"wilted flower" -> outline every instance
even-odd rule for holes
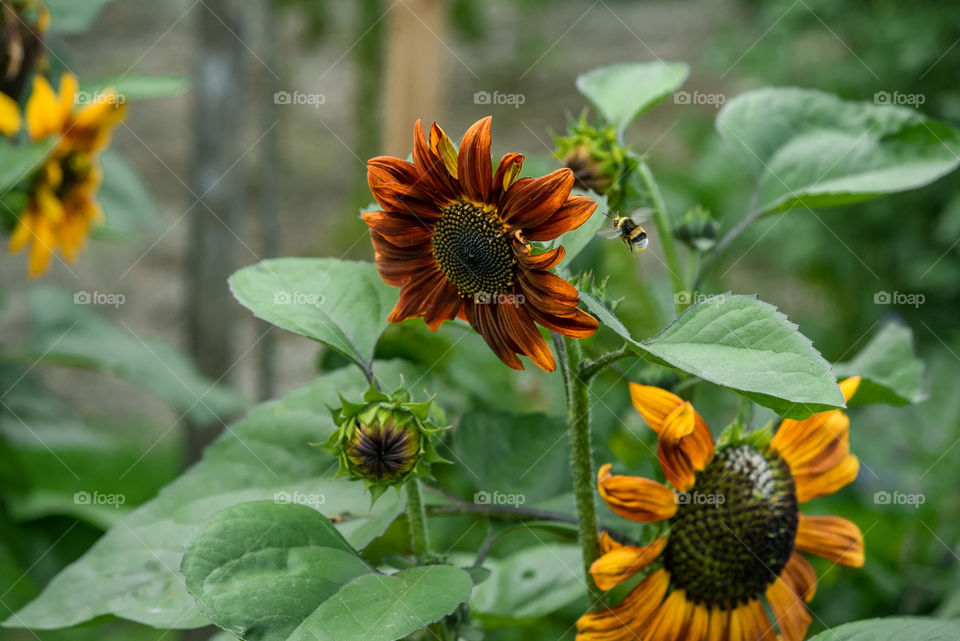
[[[817,414],[803,421],[784,420],[774,436],[765,431],[744,435],[734,432],[715,445],[708,427],[690,403],[660,388],[631,384],[632,402],[657,434],[660,465],[673,488],[645,478],[613,475],[609,463],[599,470],[599,492],[609,507],[620,516],[638,522],[666,522],[668,527],[659,538],[644,546],[621,545],[604,534],[601,544],[603,554],[589,569],[599,588],[608,590],[649,569],[645,577],[618,606],[583,615],[577,623],[579,641],[659,641],[664,639],[750,641],[762,639],[801,641],[811,620],[806,605],[814,595],[816,579],[812,566],[800,552],[815,554],[841,565],[860,567],[864,561],[863,537],[855,524],[837,516],[807,516],[799,511],[799,504],[835,492],[856,478],[859,462],[849,451],[849,420],[840,409]],[[840,383],[847,400],[859,386],[859,377]],[[780,630],[778,637],[763,604],[767,602]]]
[[[436,453],[435,442],[438,433],[446,427],[437,427],[433,420],[443,422],[443,415],[432,399],[418,403],[410,402],[409,394],[401,389],[387,396],[372,386],[364,395],[362,403],[353,403],[341,397],[342,407],[331,410],[336,428],[324,446],[327,451],[339,458],[338,476],[346,475],[353,479],[362,480],[375,499],[389,487],[402,484],[413,476],[429,476],[429,464],[446,461]]]

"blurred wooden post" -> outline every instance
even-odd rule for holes
[[[278,256],[280,237],[280,219],[277,213],[283,211],[281,182],[283,157],[280,143],[282,110],[276,103],[275,94],[284,88],[283,57],[281,51],[282,36],[280,11],[275,0],[263,0],[260,15],[262,21],[260,54],[265,64],[261,68],[261,90],[264,96],[259,100],[260,110],[260,131],[269,131],[262,140],[258,175],[260,183],[253,187],[258,192],[254,201],[258,203],[259,210],[256,214],[257,228],[261,243],[259,249],[262,258],[272,258]],[[268,322],[257,322],[257,333],[264,332],[260,342],[257,357],[257,395],[260,400],[269,400],[275,395],[276,375],[276,332]]]
[[[193,112],[194,159],[190,188],[201,201],[190,211],[190,233],[185,276],[187,288],[187,337],[189,350],[202,373],[214,380],[221,380],[234,365],[234,320],[240,314],[228,290],[227,279],[236,267],[236,235],[240,236],[239,223],[244,194],[244,170],[238,163],[245,151],[241,128],[246,100],[243,82],[247,52],[242,40],[245,36],[245,3],[241,0],[206,0],[198,5],[196,16],[198,20],[196,61],[193,82],[194,107]],[[189,463],[198,460],[203,449],[221,430],[212,428],[188,430],[187,457]]]
[[[385,7],[385,0],[361,0],[358,4],[358,20],[356,25],[357,43],[355,49],[356,71],[356,86],[354,98],[355,154],[363,160],[382,154],[382,122],[378,115],[387,101],[384,92],[383,40],[387,19],[382,18]],[[351,202],[357,209],[372,202],[364,171],[357,171]]]
[[[417,118],[422,118],[428,127],[435,120],[440,120],[447,60],[450,56],[447,40],[448,0],[399,0],[390,12],[385,60],[383,114],[384,132],[382,153],[406,158],[412,148],[412,127]]]

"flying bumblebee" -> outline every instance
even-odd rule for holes
[[[652,210],[647,208],[634,211],[630,216],[606,216],[612,220],[612,225],[599,232],[601,236],[612,239],[619,238],[628,246],[633,253],[642,253],[646,248],[649,242],[647,233],[640,223],[644,221],[646,217]]]

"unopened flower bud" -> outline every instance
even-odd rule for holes
[[[699,206],[686,212],[674,229],[674,237],[694,249],[701,251],[707,251],[714,246],[718,232],[718,226],[709,211]]]

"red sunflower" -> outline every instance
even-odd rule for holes
[[[419,120],[415,125],[413,163],[394,157],[379,156],[368,161],[368,183],[382,211],[362,214],[371,231],[379,273],[388,284],[401,287],[400,297],[388,320],[394,322],[421,316],[433,332],[445,321],[460,317],[478,331],[501,360],[514,369],[524,369],[518,355],[526,355],[545,371],[555,370],[555,359],[536,325],[569,337],[585,338],[598,329],[598,321],[578,308],[579,293],[570,283],[550,272],[565,256],[563,246],[534,255],[529,241],[549,241],[582,225],[598,205],[589,197],[569,195],[575,178],[569,169],[561,169],[540,178],[518,178],[524,156],[508,152],[493,171],[490,152],[490,116],[473,124],[464,135],[459,151],[435,122],[428,143]]]

